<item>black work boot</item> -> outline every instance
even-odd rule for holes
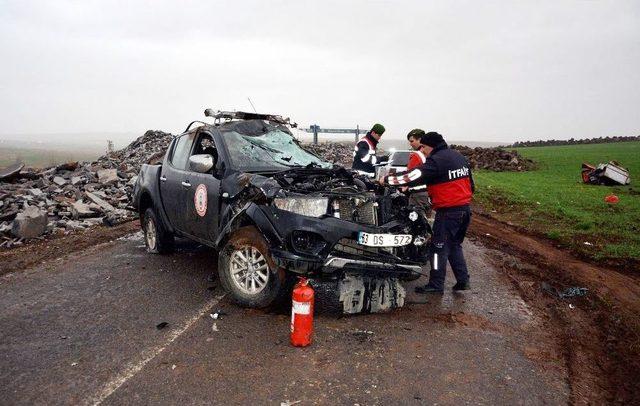
[[[471,288],[469,281],[463,283],[457,282],[452,288],[453,291],[459,291],[470,290]]]
[[[442,288],[438,288],[432,285],[428,284],[424,286],[420,286],[415,288],[415,292],[420,294],[433,293],[443,293],[443,289]]]

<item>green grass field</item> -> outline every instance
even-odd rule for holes
[[[100,154],[96,152],[81,149],[64,151],[56,150],[50,150],[30,148],[16,148],[0,147],[0,167],[8,166],[15,163],[20,162],[32,167],[41,168],[51,166],[70,161],[91,161],[97,158]]]
[[[640,142],[544,147],[518,148],[521,154],[538,162],[539,170],[520,173],[479,171],[475,176],[478,187],[476,199],[481,205],[498,216],[545,236],[589,258],[637,265],[640,260],[640,189],[637,185],[640,180]],[[580,176],[581,162],[595,164],[615,160],[631,172],[631,185],[610,187],[583,184]],[[621,199],[617,205],[610,205],[604,202],[605,195],[615,193]]]

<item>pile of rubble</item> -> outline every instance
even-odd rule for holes
[[[536,166],[534,161],[523,157],[515,150],[507,150],[500,148],[485,148],[479,147],[471,148],[466,146],[456,145],[450,146],[457,150],[468,159],[472,169],[484,169],[494,171],[526,171],[534,169]]]
[[[469,161],[473,169],[485,169],[495,171],[527,171],[535,168],[535,162],[520,155],[514,150],[509,151],[501,148],[485,148],[479,147],[473,148],[457,145],[450,146],[463,154]],[[318,144],[305,144],[304,148],[330,162],[334,162],[350,169],[353,161],[353,143],[336,143],[326,142]],[[378,155],[383,155],[384,151],[378,150]]]
[[[354,144],[345,142],[324,142],[317,144],[304,144],[303,147],[307,150],[329,162],[331,162],[350,168],[353,162],[353,154]]]
[[[142,164],[161,159],[171,140],[171,134],[158,131],[148,131],[125,148],[101,157],[96,162],[72,162],[41,170],[27,169],[17,167],[12,171],[6,171],[0,175],[0,247],[9,247],[22,244],[24,240],[38,237],[44,234],[65,234],[71,231],[85,228],[98,224],[114,225],[133,217],[134,213],[127,209],[130,203],[130,196]]]
[[[556,140],[554,139],[550,140],[522,141],[516,142],[507,147],[520,147],[543,146],[573,145],[590,144],[612,143],[625,142],[640,141],[640,135],[636,136],[616,136],[598,137],[582,139],[577,139],[571,138],[568,140]]]

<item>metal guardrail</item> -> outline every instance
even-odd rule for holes
[[[359,125],[354,129],[332,128],[322,128],[319,126],[314,124],[307,128],[300,128],[299,130],[309,133],[313,133],[313,144],[318,144],[318,133],[345,134],[354,134],[356,143],[358,141],[361,134],[366,134],[366,130],[360,130]]]

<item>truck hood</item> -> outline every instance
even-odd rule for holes
[[[276,197],[285,197],[291,195],[306,195],[349,194],[358,195],[375,190],[376,186],[367,178],[339,166],[332,168],[302,167],[289,169],[271,174],[259,174],[236,172],[227,177],[225,181],[229,195],[233,199],[250,189],[255,189],[263,196],[270,200]]]

